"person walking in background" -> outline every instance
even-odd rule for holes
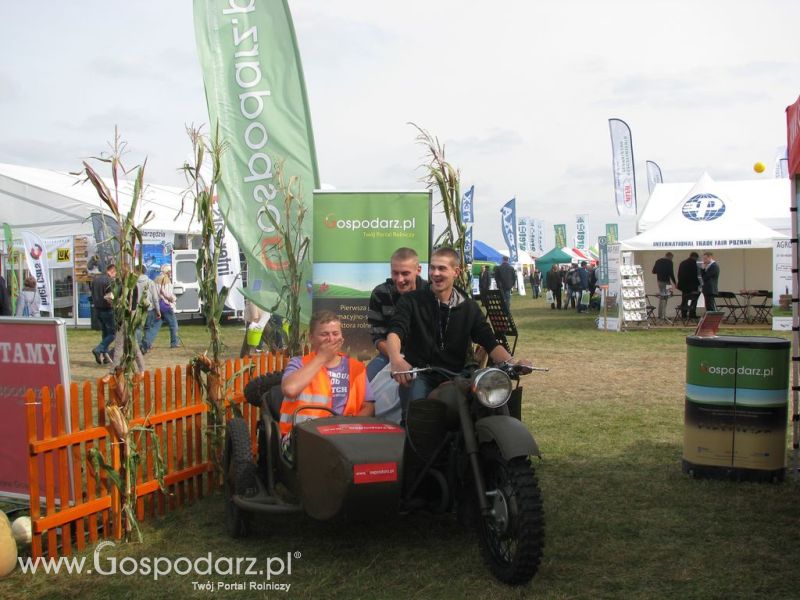
[[[514,269],[509,263],[509,257],[503,257],[502,264],[494,268],[494,277],[498,288],[501,292],[509,312],[511,307],[511,291],[516,280],[516,273]]]
[[[681,299],[680,312],[682,319],[697,319],[696,306],[700,291],[700,275],[699,268],[697,263],[699,256],[697,252],[691,252],[688,258],[681,262],[678,268],[677,283],[677,287],[682,293]]]
[[[583,291],[588,290],[589,284],[589,273],[586,267],[588,262],[582,261],[577,271],[578,277],[578,286],[575,292],[577,312],[586,312],[588,309],[589,299],[586,297],[586,303],[582,303],[583,295]]]
[[[551,309],[556,309],[556,303],[558,309],[561,309],[562,277],[557,265],[553,265],[546,275],[546,286],[552,297],[550,300]]]
[[[16,317],[40,317],[40,301],[37,286],[37,281],[32,275],[28,274],[24,279],[24,287],[17,300]]]
[[[655,261],[652,271],[656,276],[659,292],[658,319],[662,320],[666,320],[666,307],[670,292],[670,283],[676,286],[673,263],[673,253],[667,252],[665,256]]]
[[[115,338],[115,323],[113,311],[113,304],[116,273],[116,267],[113,263],[106,266],[105,272],[95,276],[91,283],[91,294],[95,315],[101,327],[101,342],[91,351],[97,364],[110,363],[109,349]]]
[[[0,276],[0,316],[11,316],[11,300],[6,281],[5,280],[1,273]]]
[[[716,310],[715,300],[715,296],[718,292],[718,282],[720,274],[720,269],[718,264],[715,260],[712,252],[708,251],[703,253],[702,284],[702,291],[707,312]]]
[[[148,267],[145,265],[138,265],[135,270],[138,275],[136,284],[138,297],[145,305],[147,309],[147,313],[144,325],[136,333],[136,340],[142,354],[147,353],[144,345],[144,341],[147,337],[148,332],[153,326],[156,320],[160,320],[161,316],[159,308],[159,298],[157,286],[153,280],[151,280],[147,274]]]
[[[154,321],[153,325],[148,331],[143,343],[143,351],[146,352],[150,350],[164,321],[168,324],[170,331],[170,348],[179,348],[178,325],[175,313],[175,303],[177,299],[173,291],[173,286],[171,278],[171,265],[166,264],[161,267],[161,274],[156,278],[155,282],[158,292],[158,305],[161,318]]]
[[[483,264],[481,270],[479,277],[479,290],[481,301],[485,304],[486,295],[487,295],[491,288],[491,275],[488,269],[488,265]]]
[[[534,299],[538,299],[540,294],[541,280],[541,272],[537,269],[533,269],[530,275],[530,282],[532,290],[532,294]]]

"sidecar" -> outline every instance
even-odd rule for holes
[[[282,441],[278,426],[282,399],[279,374],[270,374],[253,379],[244,389],[247,402],[259,408],[257,428],[257,461],[253,460],[250,430],[245,420],[239,417],[230,420],[227,425],[223,462],[224,482],[226,498],[226,528],[233,537],[246,536],[252,513],[305,513],[317,520],[381,518],[398,512],[401,499],[405,430],[391,421],[369,417],[345,417],[337,416],[301,421],[302,410],[295,414],[296,422],[287,443]]]

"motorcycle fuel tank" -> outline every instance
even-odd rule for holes
[[[388,420],[366,417],[332,417],[306,421],[296,425],[296,462],[300,495],[305,512],[313,518],[324,520],[340,517],[363,519],[375,518],[394,513],[399,509],[402,486],[402,460],[406,431]]]

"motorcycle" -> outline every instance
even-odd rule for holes
[[[241,417],[228,421],[223,459],[227,531],[234,537],[246,536],[253,513],[305,513],[319,521],[337,518],[378,519],[419,510],[437,513],[454,512],[462,524],[477,527],[481,556],[488,569],[498,580],[514,586],[529,583],[538,569],[543,551],[544,527],[541,493],[530,456],[541,456],[537,443],[521,419],[521,391],[519,376],[538,369],[506,364],[472,371],[466,376],[436,367],[417,368],[403,373],[436,373],[446,380],[426,398],[410,402],[404,428],[384,419],[369,417],[340,417],[302,420],[303,406],[292,416],[292,432],[282,440],[279,431],[281,394],[279,373],[256,378],[244,388],[247,401],[261,408],[257,428],[257,462],[252,459],[249,427]]]

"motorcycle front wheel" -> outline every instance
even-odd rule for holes
[[[496,447],[492,445],[481,449],[485,487],[491,510],[489,514],[481,517],[479,536],[481,554],[485,564],[497,579],[509,585],[522,585],[528,583],[536,574],[541,560],[544,543],[544,520],[540,488],[532,466],[527,458],[520,457],[505,461]]]

